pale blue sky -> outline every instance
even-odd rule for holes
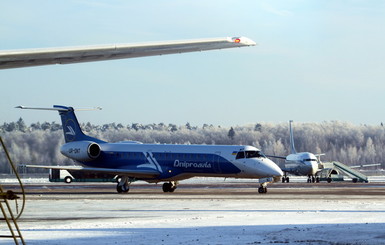
[[[361,124],[378,124],[385,121],[385,14],[385,1],[296,1],[284,0],[255,1],[224,0],[218,1],[181,0],[169,1],[86,1],[0,1],[0,49],[15,49],[174,40],[232,36],[247,36],[259,44],[255,47],[91,63],[34,67],[17,69],[0,70],[1,92],[0,123],[14,121],[21,117],[28,123],[39,121],[60,121],[56,112],[36,112],[17,110],[12,107],[19,105],[50,107],[54,104],[82,107],[101,106],[104,110],[96,112],[78,112],[79,121],[100,124],[109,122],[132,123],[167,123],[201,125],[205,123],[225,126],[242,125],[259,122],[285,122],[291,119],[298,122],[315,122],[338,120]]]

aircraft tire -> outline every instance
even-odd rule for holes
[[[332,180],[329,176],[329,178],[327,178],[327,182],[330,183],[332,182]]]
[[[167,182],[165,183],[164,183],[162,187],[164,193],[165,192],[172,192],[176,189],[172,190],[172,184],[168,182]]]
[[[290,178],[288,177],[286,177],[286,183],[289,183],[290,182]]]
[[[258,188],[258,192],[261,194],[263,194],[267,193],[267,188],[266,187],[262,187],[262,186]]]
[[[120,193],[127,193],[129,190],[129,186],[120,186],[118,183],[117,188],[117,192]]]

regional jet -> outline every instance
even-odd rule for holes
[[[103,45],[76,47],[46,48],[42,49],[14,50],[0,50],[0,69],[18,68],[54,64],[65,64],[85,62],[108,60],[131,58],[181,53],[240,47],[255,46],[255,42],[245,37],[227,37],[223,38],[217,38],[189,40],[161,42],[147,43],[125,44]]]
[[[178,181],[198,176],[207,177],[244,178],[259,179],[260,186],[258,190],[259,193],[267,193],[267,183],[279,181],[283,173],[279,167],[258,149],[252,146],[244,145],[185,145],[163,144],[146,144],[138,142],[124,142],[110,143],[84,134],[80,127],[73,108],[65,106],[54,105],[53,108],[34,108],[21,106],[17,108],[26,109],[58,110],[62,123],[65,143],[60,150],[62,154],[80,164],[82,166],[55,166],[27,165],[27,167],[87,171],[119,175],[121,179],[116,188],[118,193],[124,193],[129,191],[130,182],[141,180],[151,183],[163,182],[163,192],[173,192],[177,187]]]
[[[284,157],[278,156],[269,156],[269,157],[285,159],[285,164],[284,168],[281,168],[284,173],[282,180],[283,183],[290,181],[287,173],[299,176],[308,176],[307,182],[310,183],[319,182],[319,178],[316,176],[319,170],[319,162],[317,158],[313,153],[307,152],[303,152],[297,153],[294,143],[294,139],[292,127],[292,120],[289,121],[290,143],[290,152],[291,152],[288,156]],[[316,156],[320,156],[320,154]]]

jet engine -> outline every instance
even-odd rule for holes
[[[91,141],[76,141],[74,142],[70,142],[65,144],[61,147],[60,152],[65,156],[77,161],[91,161],[99,157],[101,150],[100,146],[96,143]]]

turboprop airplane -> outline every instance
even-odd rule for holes
[[[255,42],[245,37],[226,37],[224,38],[201,39],[191,40],[146,43],[126,44],[102,45],[75,47],[47,48],[43,49],[13,50],[0,50],[0,69],[5,69],[26,67],[55,64],[65,64],[85,62],[108,60],[120,59],[171,54],[202,51],[220,49],[251,46],[256,46]]]
[[[290,141],[290,154],[285,157],[267,155],[269,157],[285,159],[285,167],[280,169],[284,172],[284,176],[282,178],[282,183],[289,182],[289,178],[287,175],[288,173],[299,176],[308,176],[307,182],[310,183],[319,182],[319,177],[316,176],[319,171],[319,162],[317,158],[313,153],[307,152],[303,152],[297,153],[296,149],[295,149],[293,133],[292,126],[292,120],[289,121]],[[320,156],[321,154],[316,155]]]
[[[27,165],[27,167],[101,172],[119,175],[121,179],[116,188],[118,193],[124,193],[129,191],[130,182],[141,180],[151,183],[165,182],[163,186],[163,192],[173,192],[177,187],[178,181],[198,176],[211,177],[226,177],[259,179],[260,186],[257,192],[262,193],[267,193],[267,184],[279,180],[283,174],[280,168],[263,154],[260,150],[252,146],[244,145],[185,145],[163,144],[145,144],[138,142],[124,142],[110,143],[85,135],[82,131],[72,107],[54,105],[53,108],[36,108],[20,106],[16,108],[27,109],[54,110],[59,112],[61,119],[66,143],[60,148],[62,154],[83,166],[53,166]]]

